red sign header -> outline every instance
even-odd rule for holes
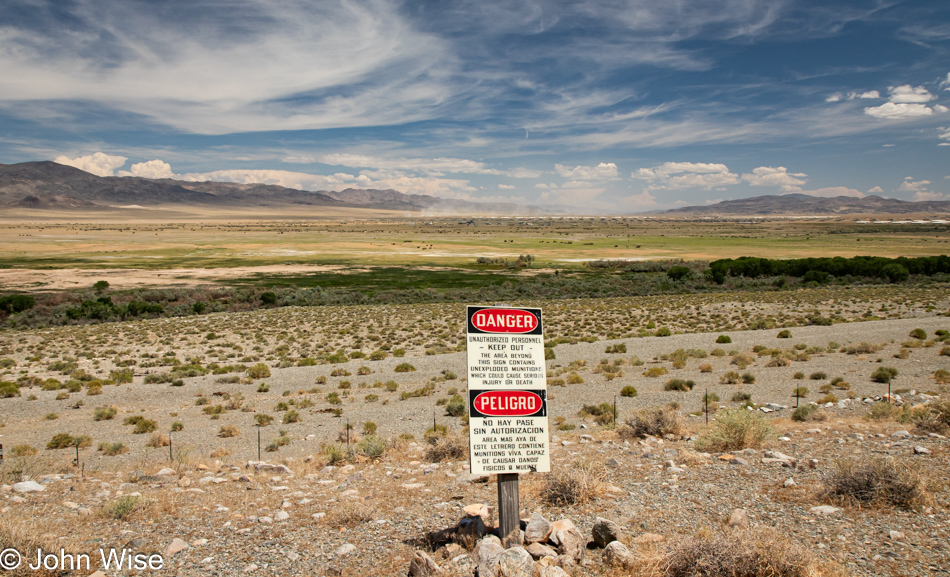
[[[472,315],[471,320],[473,326],[481,331],[493,333],[526,333],[534,331],[538,325],[538,320],[536,316],[528,311],[516,309],[503,309],[491,308],[477,311]]]
[[[477,395],[474,400],[474,409],[479,413],[486,416],[526,416],[535,414],[543,408],[543,400],[538,394],[528,391],[510,391],[500,390],[485,392]]]

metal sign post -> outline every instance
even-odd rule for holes
[[[506,307],[468,306],[467,311],[467,344],[469,415],[470,469],[473,474],[498,474],[499,536],[503,539],[518,529],[520,516],[518,489],[518,474],[525,472],[550,472],[550,463],[546,379],[541,310]]]

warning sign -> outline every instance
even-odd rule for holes
[[[467,310],[467,346],[470,430],[471,471],[478,474],[499,473],[550,472],[547,398],[541,309],[469,306]]]

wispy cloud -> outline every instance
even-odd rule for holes
[[[751,186],[769,186],[778,187],[785,192],[794,192],[801,191],[801,186],[807,182],[807,175],[803,173],[788,173],[786,167],[756,167],[751,174],[743,174],[741,179],[746,182]]]
[[[729,171],[728,167],[724,164],[716,163],[667,162],[651,168],[641,168],[631,174],[631,178],[648,181],[649,185],[644,190],[678,190],[696,188],[709,190],[739,183],[739,176]]]

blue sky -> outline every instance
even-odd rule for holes
[[[170,0],[6,0],[0,4],[0,163],[53,159],[99,174],[270,183],[306,189],[381,188],[454,198],[572,207],[580,212],[636,212],[766,194],[801,192],[822,196],[878,194],[908,200],[950,199],[950,1],[628,0],[574,2],[501,0],[456,1]]]

